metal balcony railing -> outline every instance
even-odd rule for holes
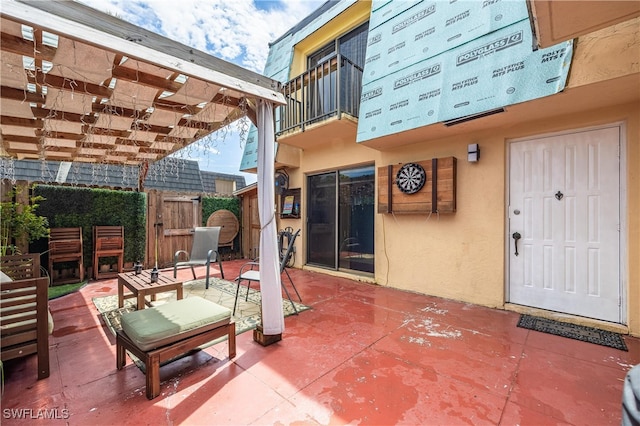
[[[333,56],[284,84],[282,88],[287,104],[280,106],[276,109],[276,136],[292,131],[304,131],[306,126],[335,116],[340,117],[343,112],[354,117],[358,117],[361,92],[362,68],[345,57],[338,54]]]

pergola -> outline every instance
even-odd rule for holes
[[[258,188],[262,231],[260,244],[264,335],[279,335],[284,329],[274,214],[274,146],[273,105],[285,103],[276,81],[191,48],[73,1],[3,1],[0,10],[1,49],[0,94],[0,156],[6,158],[139,165],[141,183],[149,164],[167,156],[246,116],[258,127]]]

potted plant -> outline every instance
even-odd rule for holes
[[[39,203],[44,198],[40,196],[30,196],[32,197],[21,196],[25,187],[13,187],[8,193],[4,195],[0,204],[0,216],[2,219],[0,222],[0,256],[14,255],[21,254],[20,247],[25,245],[38,239],[48,237],[49,233],[49,226],[47,218],[36,214]],[[25,202],[18,202],[19,198]]]

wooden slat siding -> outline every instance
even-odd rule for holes
[[[190,252],[193,240],[194,226],[201,226],[202,220],[201,206],[198,194],[178,195],[174,193],[161,192],[156,190],[152,190],[147,193],[147,253],[144,266],[151,269],[155,263],[155,248],[156,230],[154,226],[157,222],[163,224],[158,227],[158,266],[162,268],[170,266],[174,263],[174,255],[177,250],[185,250]]]
[[[256,191],[255,195],[251,199],[250,220],[251,246],[247,248],[252,252],[250,258],[254,259],[259,256],[259,251],[261,228],[259,216],[258,196]]]
[[[399,190],[395,184],[395,176],[403,164],[396,164],[391,167],[385,166],[378,167],[378,213],[409,214],[428,214],[432,212],[433,185],[432,160],[416,161],[426,171],[427,181],[424,187],[418,192],[414,194],[406,194]],[[456,175],[457,161],[455,157],[446,157],[438,158],[436,175],[437,179],[436,191],[437,209],[438,213],[443,214],[456,212]],[[391,199],[389,199],[389,187],[391,187]]]
[[[150,268],[154,266],[155,246],[155,231],[154,224],[158,219],[159,212],[158,209],[158,190],[151,190],[147,192],[147,211],[146,234],[146,256],[141,261],[146,268]]]
[[[257,189],[253,189],[241,195],[241,217],[240,226],[241,242],[240,246],[242,259],[253,258],[252,254],[254,245],[253,240],[254,237],[253,232],[252,213],[253,209],[257,209]]]
[[[163,226],[160,230],[162,235],[161,239],[164,251],[161,257],[164,265],[169,265],[174,263],[174,255],[177,250],[185,250],[190,253],[193,241],[194,229],[197,226],[201,226],[202,218],[200,204],[196,195],[171,196],[165,194],[162,198]]]
[[[392,206],[393,201],[392,197],[389,197],[388,194],[391,194],[393,189],[393,179],[391,179],[387,178],[387,204],[386,213],[392,213]],[[393,175],[393,167],[394,166],[390,165],[387,168],[387,177]]]
[[[240,224],[241,242],[241,254],[244,259],[256,259],[259,245],[260,227],[258,213],[258,208],[257,189],[253,189],[250,191],[245,193],[242,197],[242,219]]]
[[[431,166],[432,177],[431,182],[432,186],[431,213],[438,213],[438,199],[437,195],[438,181],[438,159],[433,157],[432,162],[432,168]]]
[[[164,230],[163,233],[165,237],[187,236],[192,235],[194,234],[194,230],[193,228],[190,228],[186,229],[174,229]]]
[[[250,239],[249,229],[250,219],[249,215],[250,211],[250,194],[245,194],[240,197],[241,206],[240,207],[241,216],[240,221],[240,232],[241,236],[240,241],[240,247],[241,255],[244,259],[248,257],[248,250]]]

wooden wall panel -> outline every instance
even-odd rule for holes
[[[174,263],[174,255],[177,250],[185,250],[190,253],[193,240],[194,226],[202,226],[201,207],[201,198],[193,194],[179,194],[152,190],[147,192],[147,253],[144,267],[153,267],[155,263],[155,248],[156,234],[158,241],[158,266],[162,268],[170,266]],[[156,233],[156,223],[158,228]]]
[[[378,167],[378,213],[408,214],[451,213],[456,212],[456,157],[450,157],[440,158],[413,162],[419,164],[424,168],[427,179],[422,189],[413,194],[407,194],[401,191],[395,183],[396,175],[404,163],[387,166]],[[433,168],[434,160],[437,160],[436,173],[436,183],[434,186],[434,177]]]
[[[260,233],[260,227],[258,211],[258,207],[257,188],[241,194],[242,210],[241,235],[241,253],[244,258],[253,259],[258,256],[258,252]]]

